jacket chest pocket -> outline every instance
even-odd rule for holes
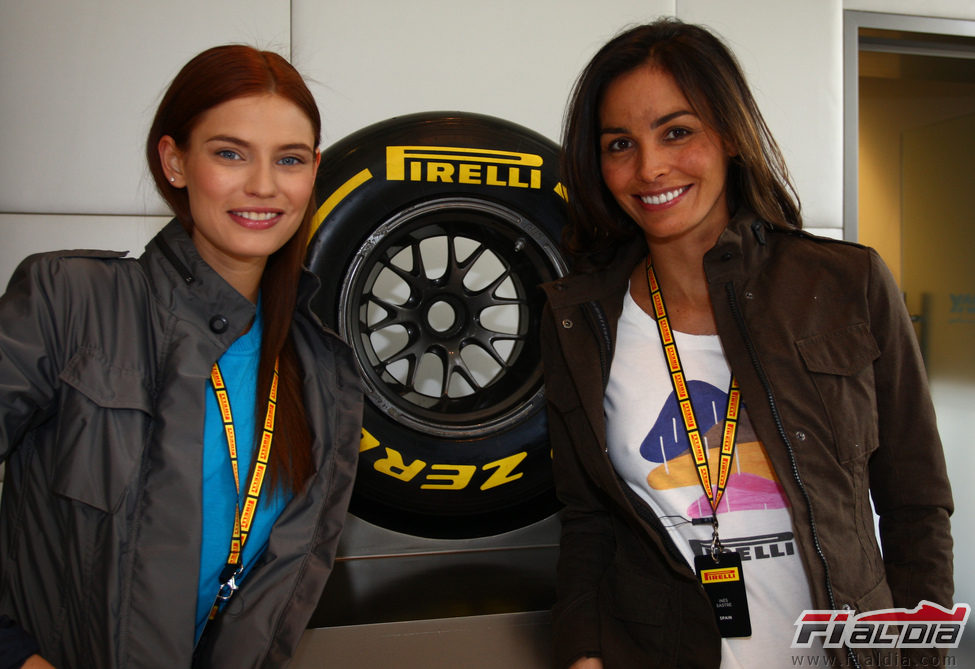
[[[126,491],[137,472],[153,412],[148,376],[145,371],[114,366],[101,350],[80,349],[69,362],[60,377],[66,387],[63,393],[59,414],[53,487],[55,493],[82,503],[111,514],[119,507]]]
[[[818,391],[823,409],[829,421],[839,461],[844,462],[869,455],[878,445],[876,390],[873,363],[881,354],[872,334],[864,322],[842,329],[796,341],[799,353]]]

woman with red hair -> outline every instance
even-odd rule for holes
[[[292,655],[330,573],[353,482],[360,430],[361,394],[347,347],[313,315],[308,306],[318,281],[301,267],[310,226],[321,123],[313,97],[294,68],[275,53],[234,45],[209,48],[186,64],[166,91],[149,133],[145,152],[156,186],[176,215],[135,261],[103,251],[45,253],[27,259],[16,272],[0,303],[0,459],[7,463],[0,524],[0,667],[41,666],[282,666]]]

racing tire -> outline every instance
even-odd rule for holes
[[[307,264],[324,284],[312,305],[317,315],[351,345],[366,395],[360,461],[350,510],[365,521],[414,536],[455,539],[487,536],[520,528],[551,515],[557,509],[547,434],[538,332],[544,296],[538,285],[564,275],[567,267],[557,245],[565,221],[564,192],[558,181],[558,146],[533,131],[502,119],[469,113],[433,112],[392,118],[357,131],[324,150],[314,190],[320,206],[308,247]]]

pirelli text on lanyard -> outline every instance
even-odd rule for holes
[[[220,587],[209,617],[214,618],[221,603],[230,599],[239,587],[237,581],[243,568],[242,555],[258,506],[273,442],[278,382],[278,362],[276,359],[270,388],[265,418],[250,481],[247,487],[242,508],[240,501],[240,482],[236,436],[228,392],[219,365],[215,362],[211,370],[211,380],[224,427],[237,496],[234,526],[226,565],[220,575]]]

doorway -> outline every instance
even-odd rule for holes
[[[975,604],[975,580],[968,565],[975,552],[975,488],[967,479],[975,470],[971,424],[975,414],[975,216],[971,201],[975,191],[975,22],[936,19],[847,11],[844,16],[845,118],[845,163],[844,238],[876,247],[898,281],[913,319],[924,356],[955,501],[952,529],[955,543],[955,602]],[[975,661],[975,633],[969,632],[957,654],[960,667]]]

